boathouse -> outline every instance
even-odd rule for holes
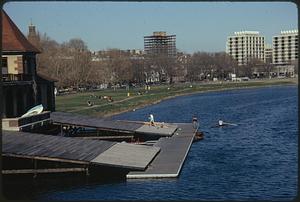
[[[44,110],[47,111],[55,111],[54,80],[42,75],[38,74],[36,68],[36,54],[40,53],[40,50],[30,43],[6,13],[5,11],[1,10],[2,24],[2,61],[1,65],[3,86],[2,90],[3,93],[0,99],[2,103],[3,118],[13,118],[18,117],[34,106],[39,104],[43,104]]]

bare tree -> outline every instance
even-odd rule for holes
[[[133,78],[132,77],[133,82],[138,83],[144,83],[145,81],[145,63],[144,59],[131,59],[132,70],[132,74]]]
[[[91,61],[91,66],[92,72],[93,73],[89,74],[89,83],[100,84],[108,84],[110,81],[110,73],[108,68],[107,67],[107,63],[104,61],[93,61],[92,63]]]
[[[255,72],[259,73],[260,71],[261,73],[264,72],[265,66],[266,65],[262,60],[255,58],[250,58],[246,65],[243,65],[239,67],[238,76],[245,76],[251,78],[255,75],[252,74]]]
[[[109,68],[113,84],[114,83],[129,84],[133,79],[133,70],[132,65],[129,54],[125,52],[118,49],[111,49],[107,51],[107,55],[109,59],[107,61],[107,68]]]
[[[221,79],[225,79],[228,75],[229,73],[233,71],[233,69],[237,67],[237,65],[236,61],[232,59],[229,55],[224,52],[213,53],[201,52],[197,52],[193,54],[188,62],[187,73],[187,77],[190,81],[194,81],[206,79],[211,79],[215,77]]]
[[[150,73],[151,72],[153,71],[159,73],[159,79],[162,83],[163,82],[169,81],[170,84],[173,83],[173,77],[175,76],[176,66],[177,65],[176,61],[176,57],[165,54],[160,54],[162,55],[153,54],[155,55],[148,55],[146,59],[146,72]]]
[[[229,73],[233,72],[233,68],[234,70],[237,66],[237,65],[236,61],[232,59],[229,55],[224,52],[214,53],[214,63],[215,71],[213,76],[219,79],[223,79],[222,80],[228,77]]]
[[[187,68],[188,73],[187,77],[188,77],[190,81],[197,81],[205,79],[207,79],[210,75],[213,65],[213,60],[212,56],[208,53],[204,52],[197,52],[193,54],[189,62],[188,63],[188,70]]]
[[[85,42],[80,39],[72,39],[68,42],[62,45],[62,49],[64,50],[64,54],[63,58],[67,64],[67,68],[64,68],[69,70],[68,78],[72,85],[78,88],[81,85],[85,85],[89,82],[89,77],[92,73],[91,56],[90,52],[87,49],[87,45],[86,47]]]
[[[63,43],[63,45],[70,49],[72,51],[76,51],[83,52],[88,51],[87,46],[83,40],[79,38],[74,38],[72,39],[71,39],[67,42]]]
[[[39,48],[41,51],[41,53],[37,55],[37,61],[36,59],[37,65],[37,71],[48,75],[51,77],[58,79],[58,85],[62,84],[60,79],[61,73],[63,66],[61,65],[60,56],[61,55],[60,46],[55,40],[53,40],[45,34],[43,36],[39,38],[39,41],[35,43]]]

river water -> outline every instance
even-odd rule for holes
[[[173,179],[150,179],[128,180],[124,182],[114,182],[86,184],[62,189],[54,186],[43,191],[37,191],[33,198],[43,200],[116,200],[120,199],[129,200],[234,200],[290,200],[296,197],[297,193],[298,163],[298,86],[275,86],[252,89],[242,89],[219,92],[210,92],[178,97],[164,101],[158,104],[115,116],[112,119],[148,121],[147,118],[150,113],[154,114],[155,121],[172,122],[191,122],[192,116],[196,115],[200,121],[200,128],[205,134],[205,139],[193,144],[187,157],[179,178]],[[219,119],[236,124],[238,126],[214,127]]]

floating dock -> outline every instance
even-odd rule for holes
[[[80,168],[61,168],[60,170],[79,172],[88,169],[90,165],[111,168],[119,168],[127,171],[126,178],[155,178],[178,177],[197,131],[194,127],[192,123],[178,123],[174,124],[156,123],[154,127],[148,124],[150,123],[129,121],[113,121],[100,119],[88,116],[59,112],[53,112],[50,116],[51,123],[58,125],[62,128],[66,126],[72,128],[90,128],[101,131],[108,131],[114,134],[120,134],[129,136],[138,134],[141,136],[153,135],[157,136],[157,142],[152,145],[145,145],[122,142],[122,143],[96,139],[97,137],[90,137],[95,139],[67,137],[15,131],[3,131],[2,140],[2,156],[7,157],[24,158],[29,159],[78,164]],[[8,174],[34,172],[31,170],[3,170],[2,174]],[[55,172],[59,172],[59,169],[37,169],[35,166],[34,173]]]
[[[2,156],[10,157],[25,158],[61,162],[89,165],[91,164],[135,170],[144,170],[161,149],[158,147],[153,147],[124,143],[96,140],[89,140],[66,137],[47,135],[20,132],[6,131],[2,131]]]
[[[131,178],[163,178],[178,177],[186,157],[193,141],[196,131],[191,124],[176,124],[178,127],[178,129],[172,137],[160,138],[154,146],[161,148],[160,152],[154,160],[150,164],[145,171],[133,171],[129,172],[126,177],[130,179]]]

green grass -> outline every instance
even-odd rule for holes
[[[143,107],[160,101],[169,98],[181,95],[203,92],[242,88],[249,88],[266,86],[271,85],[279,85],[296,84],[298,83],[297,78],[292,79],[277,79],[257,80],[245,82],[224,82],[185,84],[180,84],[169,86],[170,85],[151,86],[151,89],[146,93],[145,88],[133,88],[129,90],[123,89],[116,89],[118,90],[109,89],[92,92],[88,92],[66,95],[56,97],[56,110],[59,111],[70,112],[100,117],[107,116]],[[112,96],[114,102],[110,103],[106,100],[102,99],[94,98],[93,95],[100,96]],[[87,107],[87,99],[94,103],[94,107]],[[138,91],[142,92],[142,95],[137,95]],[[130,94],[129,98],[127,95],[128,91]]]

